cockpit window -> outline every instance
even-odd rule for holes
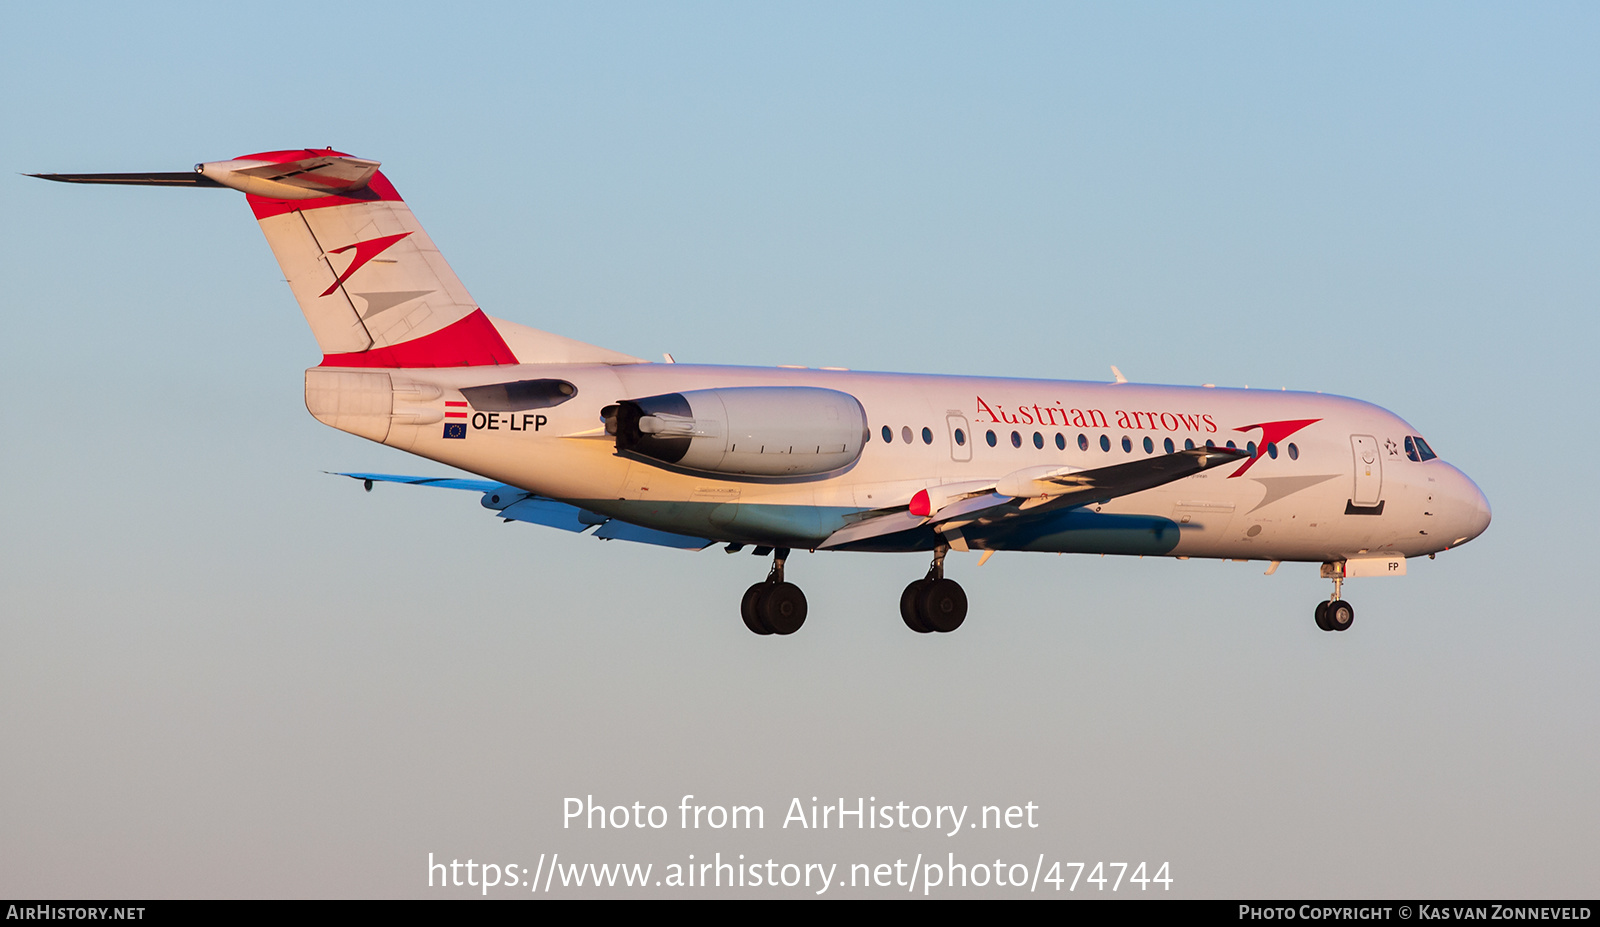
[[[1404,443],[1406,454],[1409,459],[1420,462],[1434,459],[1438,456],[1420,436],[1407,436]]]

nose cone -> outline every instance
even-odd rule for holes
[[[1485,496],[1473,481],[1458,469],[1447,464],[1447,475],[1442,488],[1445,504],[1444,509],[1447,540],[1450,547],[1458,546],[1477,537],[1486,530],[1491,520],[1490,506]]]

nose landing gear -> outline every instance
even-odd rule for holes
[[[806,598],[799,587],[784,580],[784,564],[791,549],[778,547],[774,552],[774,561],[766,580],[749,587],[741,600],[741,614],[745,624],[753,633],[786,635],[794,633],[804,624],[807,614]]]
[[[903,620],[908,627],[919,633],[939,632],[946,633],[953,631],[963,623],[968,609],[967,599],[961,585],[943,576],[943,561],[949,549],[945,544],[936,549],[927,577],[914,581],[905,588],[900,599],[900,611]]]
[[[1354,610],[1350,603],[1341,599],[1342,577],[1333,576],[1334,590],[1332,597],[1327,601],[1318,603],[1315,610],[1315,620],[1318,627],[1325,631],[1344,631],[1350,627],[1354,618]]]

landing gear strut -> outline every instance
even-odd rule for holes
[[[940,545],[935,551],[932,563],[925,578],[911,583],[903,591],[900,601],[901,616],[907,626],[917,633],[952,632],[964,622],[968,608],[967,598],[961,586],[954,581],[944,578],[943,561],[949,549],[947,545]]]
[[[807,616],[807,601],[799,587],[784,580],[784,564],[791,549],[778,547],[774,552],[773,564],[765,581],[752,585],[745,593],[741,602],[741,614],[747,627],[757,634],[791,635],[802,626]]]
[[[1318,603],[1315,610],[1315,620],[1318,627],[1325,631],[1343,631],[1348,629],[1354,621],[1354,607],[1341,598],[1342,577],[1333,576],[1334,590],[1332,597],[1327,601]]]

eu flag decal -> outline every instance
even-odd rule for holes
[[[464,439],[466,436],[467,427],[465,422],[447,422],[444,424],[443,437],[447,439]]]

